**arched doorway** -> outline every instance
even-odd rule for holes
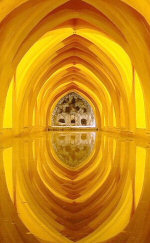
[[[78,94],[74,92],[70,92],[70,93],[61,98],[57,104],[53,112],[52,119],[52,126],[55,127],[96,127],[95,115],[94,114],[93,109],[89,103],[82,97]]]

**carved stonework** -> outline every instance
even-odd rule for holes
[[[93,110],[89,103],[79,95],[73,92],[71,92],[62,98],[57,104],[52,117],[52,126],[95,126],[95,119]]]

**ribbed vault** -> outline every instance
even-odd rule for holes
[[[26,134],[30,135],[34,132],[46,131],[51,124],[52,115],[56,105],[61,98],[72,92],[76,93],[85,99],[92,108],[96,119],[96,127],[100,130],[134,136],[148,136],[150,128],[150,28],[150,5],[149,0],[28,0],[2,0],[0,4],[0,123],[1,138]],[[14,142],[12,148],[0,152],[0,164],[2,195],[7,195],[1,209],[3,214],[13,218],[17,210],[17,217],[16,224],[7,227],[7,222],[3,223],[2,235],[5,239],[5,230],[11,242],[37,242],[37,237],[40,243],[50,242],[67,243],[76,242],[91,243],[108,241],[124,230],[138,205],[143,208],[149,194],[149,151],[136,147],[136,142],[123,142],[100,135],[98,140],[95,136],[92,147],[73,146],[72,153],[78,157],[77,163],[71,167],[65,156],[64,164],[58,155],[57,145],[53,142],[58,138],[52,133],[45,133],[46,138],[35,139],[26,143],[26,138]],[[139,231],[132,226],[132,233],[140,238],[146,230]],[[86,152],[82,154],[83,160],[79,160],[78,153],[74,153],[74,149]],[[142,191],[143,183],[146,187],[142,203],[139,203]],[[129,242],[133,240],[130,227],[128,232]],[[63,146],[61,157],[67,154]],[[139,209],[137,217],[139,222],[141,213]],[[80,133],[81,145],[85,144]],[[124,241],[126,236],[122,235],[120,239]],[[26,234],[27,228],[32,233]],[[148,177],[144,178],[145,172]]]
[[[150,86],[149,81],[150,72],[149,61],[149,20],[147,14],[143,15],[143,10],[140,4],[134,4],[130,1],[117,1],[112,0],[106,1],[90,1],[85,0],[51,1],[31,1],[13,1],[11,4],[6,1],[5,5],[5,11],[2,11],[2,21],[0,26],[1,42],[0,54],[3,58],[0,61],[1,70],[0,75],[1,82],[0,111],[0,124],[1,128],[4,135],[9,134],[19,134],[25,131],[43,130],[47,128],[52,104],[58,98],[73,87],[88,97],[94,107],[97,115],[98,127],[100,129],[130,132],[136,134],[140,132],[141,134],[148,129],[150,125],[149,90]],[[145,7],[148,1],[144,1]]]

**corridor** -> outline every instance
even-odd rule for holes
[[[0,7],[0,243],[146,243],[150,243],[150,0],[0,0]]]

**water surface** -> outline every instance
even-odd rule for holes
[[[44,133],[39,135],[8,140],[1,144],[0,157],[1,190],[0,199],[0,242],[12,243],[31,242],[67,243],[72,242],[89,243],[111,242],[116,243],[131,242],[140,243],[144,242],[148,243],[148,232],[150,221],[149,213],[150,209],[150,150],[149,143],[122,137],[115,137],[109,134],[104,134],[100,132],[61,132],[57,131]]]

